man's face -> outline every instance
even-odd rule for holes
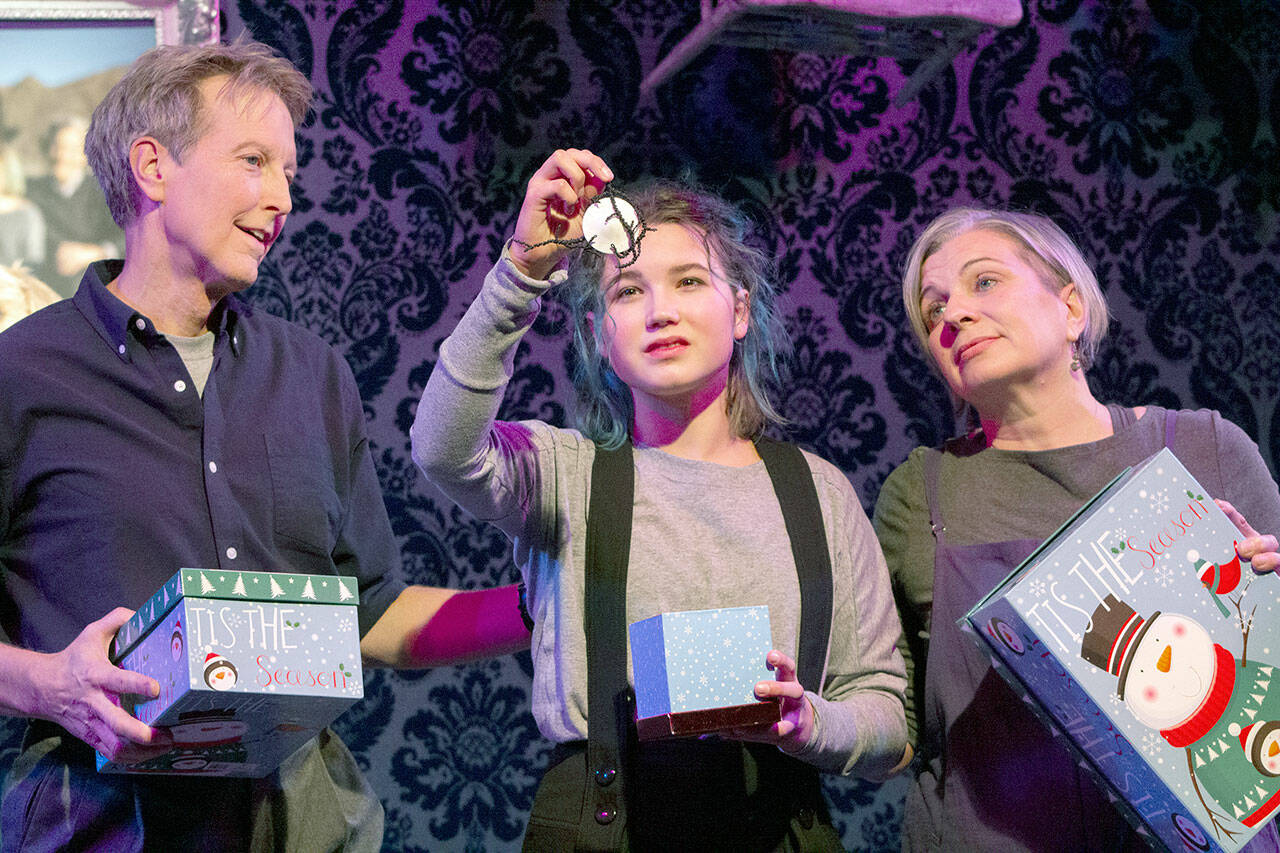
[[[297,168],[293,120],[279,96],[265,91],[219,94],[227,79],[221,76],[208,79],[201,86],[205,134],[185,151],[180,162],[168,152],[162,152],[160,167],[164,190],[160,211],[171,269],[177,277],[196,277],[215,297],[245,288],[256,280],[260,263],[280,233],[291,207],[289,187]]]

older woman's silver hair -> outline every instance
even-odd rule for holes
[[[1080,362],[1085,369],[1093,362],[1109,323],[1109,311],[1096,276],[1071,238],[1053,220],[1039,214],[974,208],[957,208],[937,216],[921,233],[909,251],[902,279],[902,296],[911,327],[924,352],[928,354],[928,332],[921,307],[922,267],[926,260],[951,238],[975,230],[986,230],[1002,234],[1014,240],[1023,249],[1025,259],[1045,274],[1045,286],[1055,290],[1069,283],[1075,284],[1085,310],[1085,324],[1077,343]]]
[[[139,213],[137,191],[129,160],[132,143],[144,136],[154,137],[178,160],[207,130],[200,89],[201,84],[211,77],[227,76],[227,92],[253,94],[266,91],[281,98],[296,127],[305,117],[313,96],[312,84],[288,61],[257,42],[242,41],[230,44],[163,46],[152,49],[136,60],[94,111],[85,142],[86,156],[104,192],[113,219],[123,228]]]

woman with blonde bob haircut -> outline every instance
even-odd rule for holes
[[[1109,325],[1109,311],[1096,276],[1071,238],[1053,221],[1041,215],[1012,211],[957,208],[937,217],[916,240],[908,256],[902,282],[904,302],[913,331],[926,351],[928,333],[921,309],[921,269],[926,259],[952,237],[964,232],[980,229],[1003,234],[1019,242],[1027,260],[1039,266],[1046,285],[1074,283],[1080,292],[1086,308],[1086,325],[1079,341],[1079,356],[1084,369],[1092,365]]]
[[[1106,405],[1096,399],[1085,377],[1106,331],[1109,314],[1095,275],[1067,234],[1047,217],[1029,213],[961,208],[942,214],[925,228],[908,253],[902,284],[904,303],[913,331],[960,408],[969,408],[973,430],[934,449],[918,448],[885,480],[873,519],[888,564],[903,625],[909,685],[907,708],[910,745],[914,751],[903,831],[904,850],[1109,850],[1146,849],[1144,844],[1089,776],[1005,684],[972,640],[961,635],[956,622],[1083,504],[1124,469],[1169,446],[1243,532],[1236,550],[1259,571],[1272,571],[1280,561],[1275,536],[1257,534],[1246,518],[1264,530],[1280,530],[1280,495],[1254,443],[1243,431],[1214,411],[1173,411],[1153,406]]]

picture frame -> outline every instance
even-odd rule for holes
[[[7,22],[55,25],[71,21],[111,23],[148,21],[154,24],[157,45],[209,43],[218,40],[219,0],[44,0],[38,3],[31,0],[0,0],[0,28]]]
[[[0,0],[0,329],[54,299],[73,295],[85,266],[93,260],[121,255],[124,235],[114,223],[83,155],[83,139],[94,107],[137,57],[156,45],[213,43],[219,38],[219,0]]]

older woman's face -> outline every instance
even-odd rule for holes
[[[1006,395],[1026,386],[1041,385],[1059,374],[1066,376],[1071,356],[1070,342],[1080,332],[1079,301],[1072,283],[1059,289],[1047,282],[1048,274],[1029,260],[1018,242],[1002,233],[980,229],[960,234],[943,243],[922,265],[921,311],[928,331],[928,349],[954,394],[981,409],[989,395]]]

